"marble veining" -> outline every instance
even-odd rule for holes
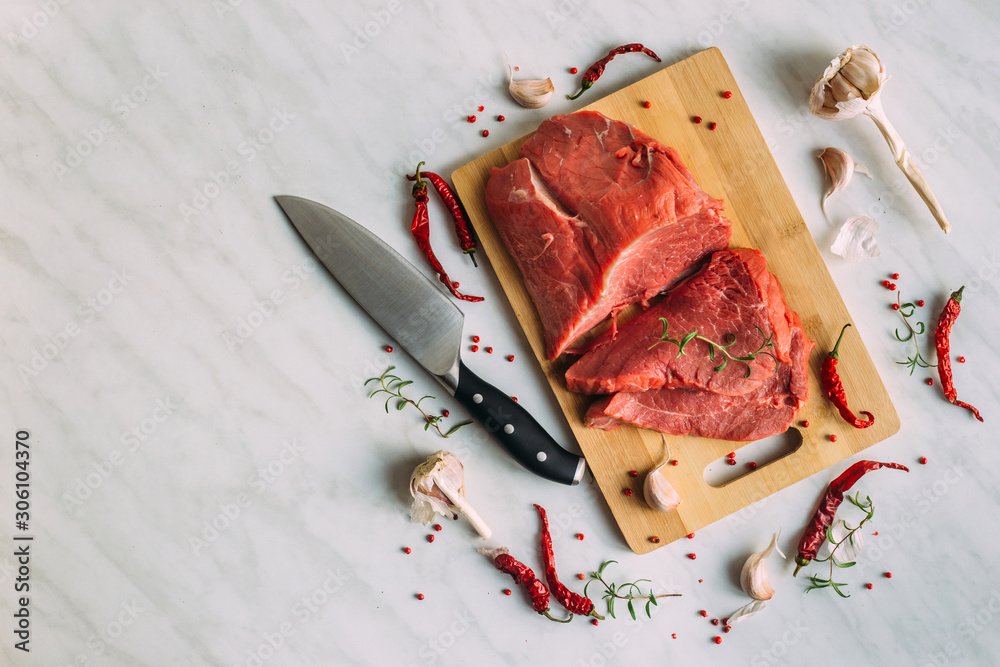
[[[12,0],[0,6],[0,175],[0,426],[0,610],[0,663],[11,665],[538,665],[602,666],[659,660],[673,664],[980,665],[1000,661],[997,515],[1000,505],[993,431],[1000,394],[993,382],[1000,264],[994,179],[1000,159],[999,11],[987,0],[819,3],[790,1],[467,3],[452,0],[112,3]],[[363,383],[392,364],[454,422],[465,414],[410,358],[382,350],[391,342],[323,271],[271,198],[291,193],[325,202],[356,218],[421,267],[408,231],[412,203],[403,177],[421,159],[442,174],[532,130],[545,117],[581,106],[564,98],[583,69],[614,45],[641,40],[671,63],[712,45],[722,49],[902,417],[903,429],[865,455],[910,464],[911,474],[874,477],[864,487],[879,507],[859,565],[840,574],[853,595],[845,601],[790,577],[791,562],[771,561],[775,596],[764,613],[723,634],[696,612],[724,618],[747,600],[738,587],[739,567],[781,527],[783,551],[793,554],[803,524],[836,466],[645,557],[630,553],[590,476],[578,489],[561,488],[523,472],[478,429],[464,429],[447,443],[425,432],[414,411],[384,413]],[[556,626],[533,613],[521,593],[472,548],[482,543],[466,523],[444,521],[441,533],[409,523],[407,481],[414,465],[445,444],[466,463],[468,495],[503,544],[539,571],[533,501],[546,505],[553,520],[559,566],[567,582],[613,558],[615,580],[651,578],[654,590],[684,594],[663,600],[651,619]],[[466,291],[487,296],[485,304],[463,304],[467,333],[487,337],[495,355],[464,353],[469,367],[515,396],[563,441],[569,434],[485,257],[474,270],[443,226],[434,228],[436,251]],[[806,113],[809,86],[831,58],[853,42],[874,47],[891,72],[883,105],[923,169],[956,230],[942,236],[867,119],[828,123]],[[926,298],[928,322],[949,290],[967,285],[953,349],[969,361],[955,366],[960,391],[988,420],[979,425],[897,364],[907,350],[891,336],[898,322],[879,283],[894,271],[906,298]],[[880,221],[882,256],[853,267],[827,251],[835,231],[818,208],[824,178],[815,155],[829,144],[845,149],[873,172],[830,200],[835,219],[862,212]],[[527,76],[552,76],[558,93],[544,110],[523,110],[506,93],[506,56]],[[30,534],[30,654],[15,648],[18,566],[14,536]],[[31,530],[15,529],[15,442],[18,431],[30,432]],[[651,61],[621,58],[598,84],[609,92],[657,71]]]

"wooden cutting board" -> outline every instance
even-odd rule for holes
[[[817,344],[810,358],[809,399],[797,418],[811,423],[807,429],[796,422],[802,443],[792,453],[752,470],[736,451],[743,475],[721,486],[710,486],[702,473],[707,465],[746,443],[667,435],[671,458],[679,462],[663,470],[684,501],[676,510],[667,513],[652,511],[642,500],[642,478],[661,458],[663,445],[660,433],[625,426],[610,432],[585,428],[581,420],[592,397],[569,393],[563,375],[574,358],[564,355],[552,363],[546,359],[541,325],[519,272],[491,222],[485,206],[484,189],[491,170],[519,158],[518,151],[526,136],[457,169],[453,181],[518,319],[631,550],[644,554],[697,530],[863,450],[899,431],[899,417],[855,328],[849,329],[841,346],[840,371],[851,407],[876,414],[876,424],[862,431],[846,424],[820,390],[819,375],[822,359],[832,347],[844,323],[852,321],[840,295],[720,51],[713,47],[584,107],[631,124],[678,151],[705,191],[726,201],[725,215],[734,222],[731,246],[760,249],[785,291],[788,303],[801,317],[807,333]],[[600,81],[586,96],[600,95]],[[640,472],[638,479],[628,476],[631,469]],[[705,122],[696,125],[692,117],[701,116]],[[719,123],[714,132],[707,127],[712,121]],[[634,490],[632,497],[622,494],[627,487]],[[721,95],[727,90],[734,94],[728,100]]]

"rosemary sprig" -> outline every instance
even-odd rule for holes
[[[395,406],[396,410],[402,410],[408,405],[412,405],[423,415],[425,423],[423,428],[426,432],[432,425],[441,437],[448,438],[462,427],[472,423],[471,419],[458,424],[452,427],[446,432],[441,429],[442,416],[429,414],[419,406],[426,399],[435,399],[433,396],[425,395],[416,400],[410,398],[403,395],[402,390],[414,382],[410,380],[403,381],[399,376],[390,373],[396,366],[390,366],[378,377],[374,377],[365,381],[365,386],[372,382],[378,382],[380,386],[370,394],[369,398],[384,393],[388,395],[385,402],[385,409],[388,414],[390,402],[394,399],[398,401]]]
[[[658,318],[664,326],[659,340],[647,349],[650,350],[664,342],[672,343],[678,347],[676,358],[686,354],[684,348],[692,340],[696,339],[706,342],[709,346],[708,356],[711,361],[715,362],[716,352],[720,352],[723,358],[720,364],[713,368],[717,372],[723,370],[730,360],[741,363],[746,367],[745,378],[749,378],[751,374],[751,368],[747,362],[756,359],[758,355],[766,355],[772,357],[777,367],[778,361],[768,350],[774,349],[773,334],[768,335],[758,326],[754,326],[762,337],[763,341],[756,351],[743,356],[734,357],[727,350],[737,342],[737,336],[733,333],[726,333],[724,344],[713,341],[699,334],[697,329],[686,334],[681,339],[671,338],[668,332],[669,324],[665,317]]]
[[[608,615],[615,619],[614,604],[616,600],[627,600],[627,608],[633,620],[637,620],[634,603],[637,600],[645,600],[645,613],[651,619],[651,606],[658,606],[657,599],[665,597],[681,596],[681,594],[668,594],[654,595],[652,591],[647,594],[642,592],[639,584],[645,582],[652,582],[648,579],[640,579],[633,582],[622,584],[608,583],[603,578],[604,571],[611,563],[618,563],[614,559],[604,562],[597,571],[591,573],[591,578],[584,587],[584,596],[587,596],[587,590],[593,582],[598,581],[606,588],[602,598],[607,600]]]
[[[849,532],[839,541],[834,539],[832,531],[833,524],[827,527],[826,540],[833,545],[827,557],[813,560],[817,563],[829,561],[830,565],[829,577],[824,579],[814,575],[810,576],[811,585],[805,592],[815,589],[830,587],[840,596],[844,598],[851,596],[840,589],[848,584],[833,581],[834,567],[845,569],[854,566],[856,562],[839,563],[833,558],[836,551],[845,543],[854,543],[854,535],[874,516],[874,506],[868,495],[864,501],[860,500],[860,492],[846,498],[867,514],[856,527],[852,528],[845,522],[845,527]]]
[[[896,339],[903,342],[913,341],[915,348],[915,354],[904,361],[899,361],[895,363],[909,367],[911,376],[917,367],[925,368],[936,367],[936,364],[929,363],[923,356],[916,336],[925,334],[925,326],[923,322],[916,322],[916,328],[907,320],[915,313],[916,305],[910,302],[901,303],[901,292],[897,297],[898,310],[909,333],[904,337],[900,335],[898,328],[894,331]]]

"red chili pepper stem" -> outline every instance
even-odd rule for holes
[[[572,613],[567,619],[561,619],[553,617],[548,611],[545,611],[541,614],[550,620],[561,623],[569,623],[574,619]]]
[[[581,90],[574,95],[566,97],[570,100],[574,100],[580,97],[587,90],[592,87],[594,81],[584,79],[581,85]]]
[[[847,328],[852,324],[848,323],[843,327],[841,332],[833,349],[828,355],[831,358],[837,360],[839,359],[839,346],[843,338]]]
[[[412,189],[412,193],[414,197],[418,196],[422,190],[426,191],[427,187],[427,183],[421,179],[420,168],[426,163],[422,161],[417,164],[415,175],[415,183]]]

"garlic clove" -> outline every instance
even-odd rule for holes
[[[842,67],[839,73],[858,90],[861,96],[868,99],[879,90],[884,78],[884,72],[880,62],[874,52],[866,48],[857,48],[852,51],[849,59]]]
[[[546,105],[554,94],[554,86],[550,78],[542,79],[533,79],[513,80],[513,70],[508,61],[509,77],[509,91],[514,100],[520,105],[527,108],[540,108]]]
[[[441,449],[416,467],[410,478],[410,492],[414,499],[410,509],[411,522],[427,525],[437,513],[457,520],[458,513],[465,515],[480,536],[485,540],[492,536],[492,531],[465,498],[464,479],[464,469],[459,458]]]
[[[856,87],[845,77],[839,72],[828,81],[833,98],[838,101],[849,101],[863,96],[862,92]]]
[[[831,147],[827,147],[822,153],[817,156],[821,161],[825,171],[830,177],[831,183],[821,201],[823,211],[829,221],[830,217],[826,207],[827,200],[834,193],[844,189],[850,182],[855,172],[861,173],[871,178],[869,171],[864,165],[856,164],[851,156],[843,150]]]
[[[866,216],[854,216],[845,221],[830,249],[834,254],[842,257],[852,264],[857,264],[866,257],[875,257],[881,254],[878,242],[879,222]]]
[[[643,488],[644,499],[651,508],[658,511],[667,512],[675,509],[681,504],[682,499],[662,471],[669,460],[669,449],[667,445],[665,436],[660,435],[665,449],[665,454],[661,462],[645,476]]]
[[[648,505],[654,510],[666,512],[676,509],[683,500],[661,471],[662,465],[649,473],[644,480],[644,497]]]
[[[533,80],[510,80],[509,91],[514,100],[521,106],[534,109],[544,107],[554,95],[554,86],[550,78]]]
[[[740,581],[741,587],[745,593],[755,600],[763,601],[771,599],[775,592],[770,585],[768,571],[766,565],[766,559],[776,547],[779,533],[774,533],[768,547],[763,551],[751,555],[744,564],[741,572]]]

